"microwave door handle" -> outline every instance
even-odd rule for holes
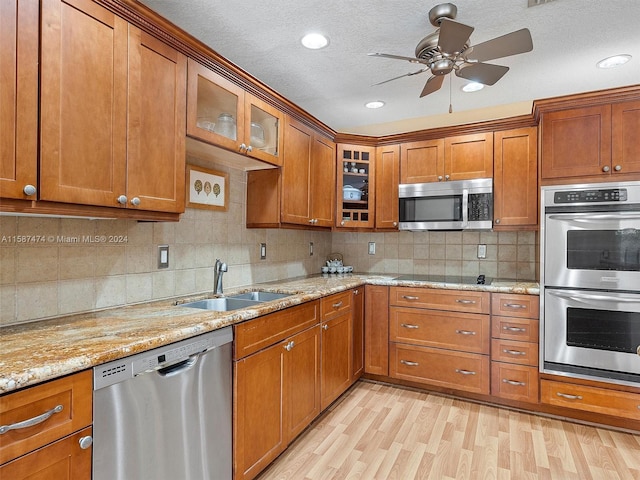
[[[560,291],[554,291],[550,293],[548,289],[547,292],[554,296],[571,299],[576,301],[587,300],[606,302],[625,303],[640,303],[640,299],[636,298],[630,298],[618,296],[612,297],[604,295],[590,294],[575,293],[571,293]]]
[[[462,198],[462,228],[464,229],[468,227],[468,206],[469,190],[467,189],[463,189]]]

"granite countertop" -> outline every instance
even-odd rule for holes
[[[0,328],[0,394],[86,369],[113,360],[168,344],[332,294],[367,284],[394,286],[417,286],[429,288],[475,290],[504,293],[539,294],[539,286],[536,282],[494,281],[489,285],[472,285],[455,283],[397,279],[394,275],[351,274],[347,275],[316,275],[260,284],[229,290],[226,296],[257,289],[292,295],[283,299],[265,302],[253,307],[227,312],[219,312],[183,307],[177,304],[212,297],[205,294],[124,307]]]

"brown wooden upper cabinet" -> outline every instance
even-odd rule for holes
[[[547,112],[542,113],[541,126],[541,176],[542,182],[582,177],[580,181],[609,181],[616,175],[620,180],[637,179],[640,172],[640,142],[637,138],[637,133],[640,128],[640,101],[632,101]]]
[[[283,115],[279,110],[250,94],[234,83],[189,58],[188,69],[187,134],[202,141],[234,151],[274,165],[282,165],[282,131]]]
[[[186,88],[186,57],[90,0],[46,0],[42,2],[41,57],[41,106],[40,199],[66,203],[126,208],[175,213],[184,211],[184,196]]]
[[[432,140],[406,143],[401,145],[400,162],[400,183],[425,183],[430,182],[460,180],[493,177],[493,132],[475,134],[463,135]]]
[[[375,227],[381,229],[388,228],[397,229],[399,218],[399,204],[398,197],[400,149],[399,145],[376,147],[375,206]]]
[[[375,224],[375,184],[376,148],[360,145],[338,144],[337,151],[337,168],[338,172],[336,186],[337,210],[336,227],[362,228],[373,228]]]
[[[0,195],[6,198],[35,199],[37,183],[37,123],[38,101],[38,64],[39,4],[38,0],[3,0],[0,4],[0,42],[3,52],[0,58]]]
[[[494,132],[494,230],[522,229],[528,227],[537,228],[537,208],[538,200],[537,177],[537,127],[528,127],[517,129]]]
[[[281,169],[273,169],[249,171],[247,182],[247,227],[258,227],[263,228],[278,227],[284,224],[304,225],[311,227],[332,227],[334,223],[335,199],[335,142],[317,133],[309,127],[285,115],[284,120],[284,134],[283,165]]]

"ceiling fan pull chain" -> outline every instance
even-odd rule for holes
[[[452,109],[452,103],[451,99],[452,93],[451,83],[452,81],[451,76],[449,76],[450,82],[450,99],[449,110],[449,114],[451,114],[453,110]]]

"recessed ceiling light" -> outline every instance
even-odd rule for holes
[[[632,56],[628,54],[621,54],[605,58],[597,63],[597,67],[604,69],[614,68],[623,65],[631,60]]]
[[[473,92],[478,91],[484,88],[484,85],[480,83],[476,82],[472,82],[465,84],[461,89],[462,91],[467,92]]]
[[[377,109],[382,107],[386,104],[385,103],[384,101],[373,101],[366,103],[365,106],[370,109]]]
[[[329,42],[328,38],[321,34],[317,33],[310,33],[302,37],[301,42],[306,48],[313,49],[321,49],[327,46]]]

